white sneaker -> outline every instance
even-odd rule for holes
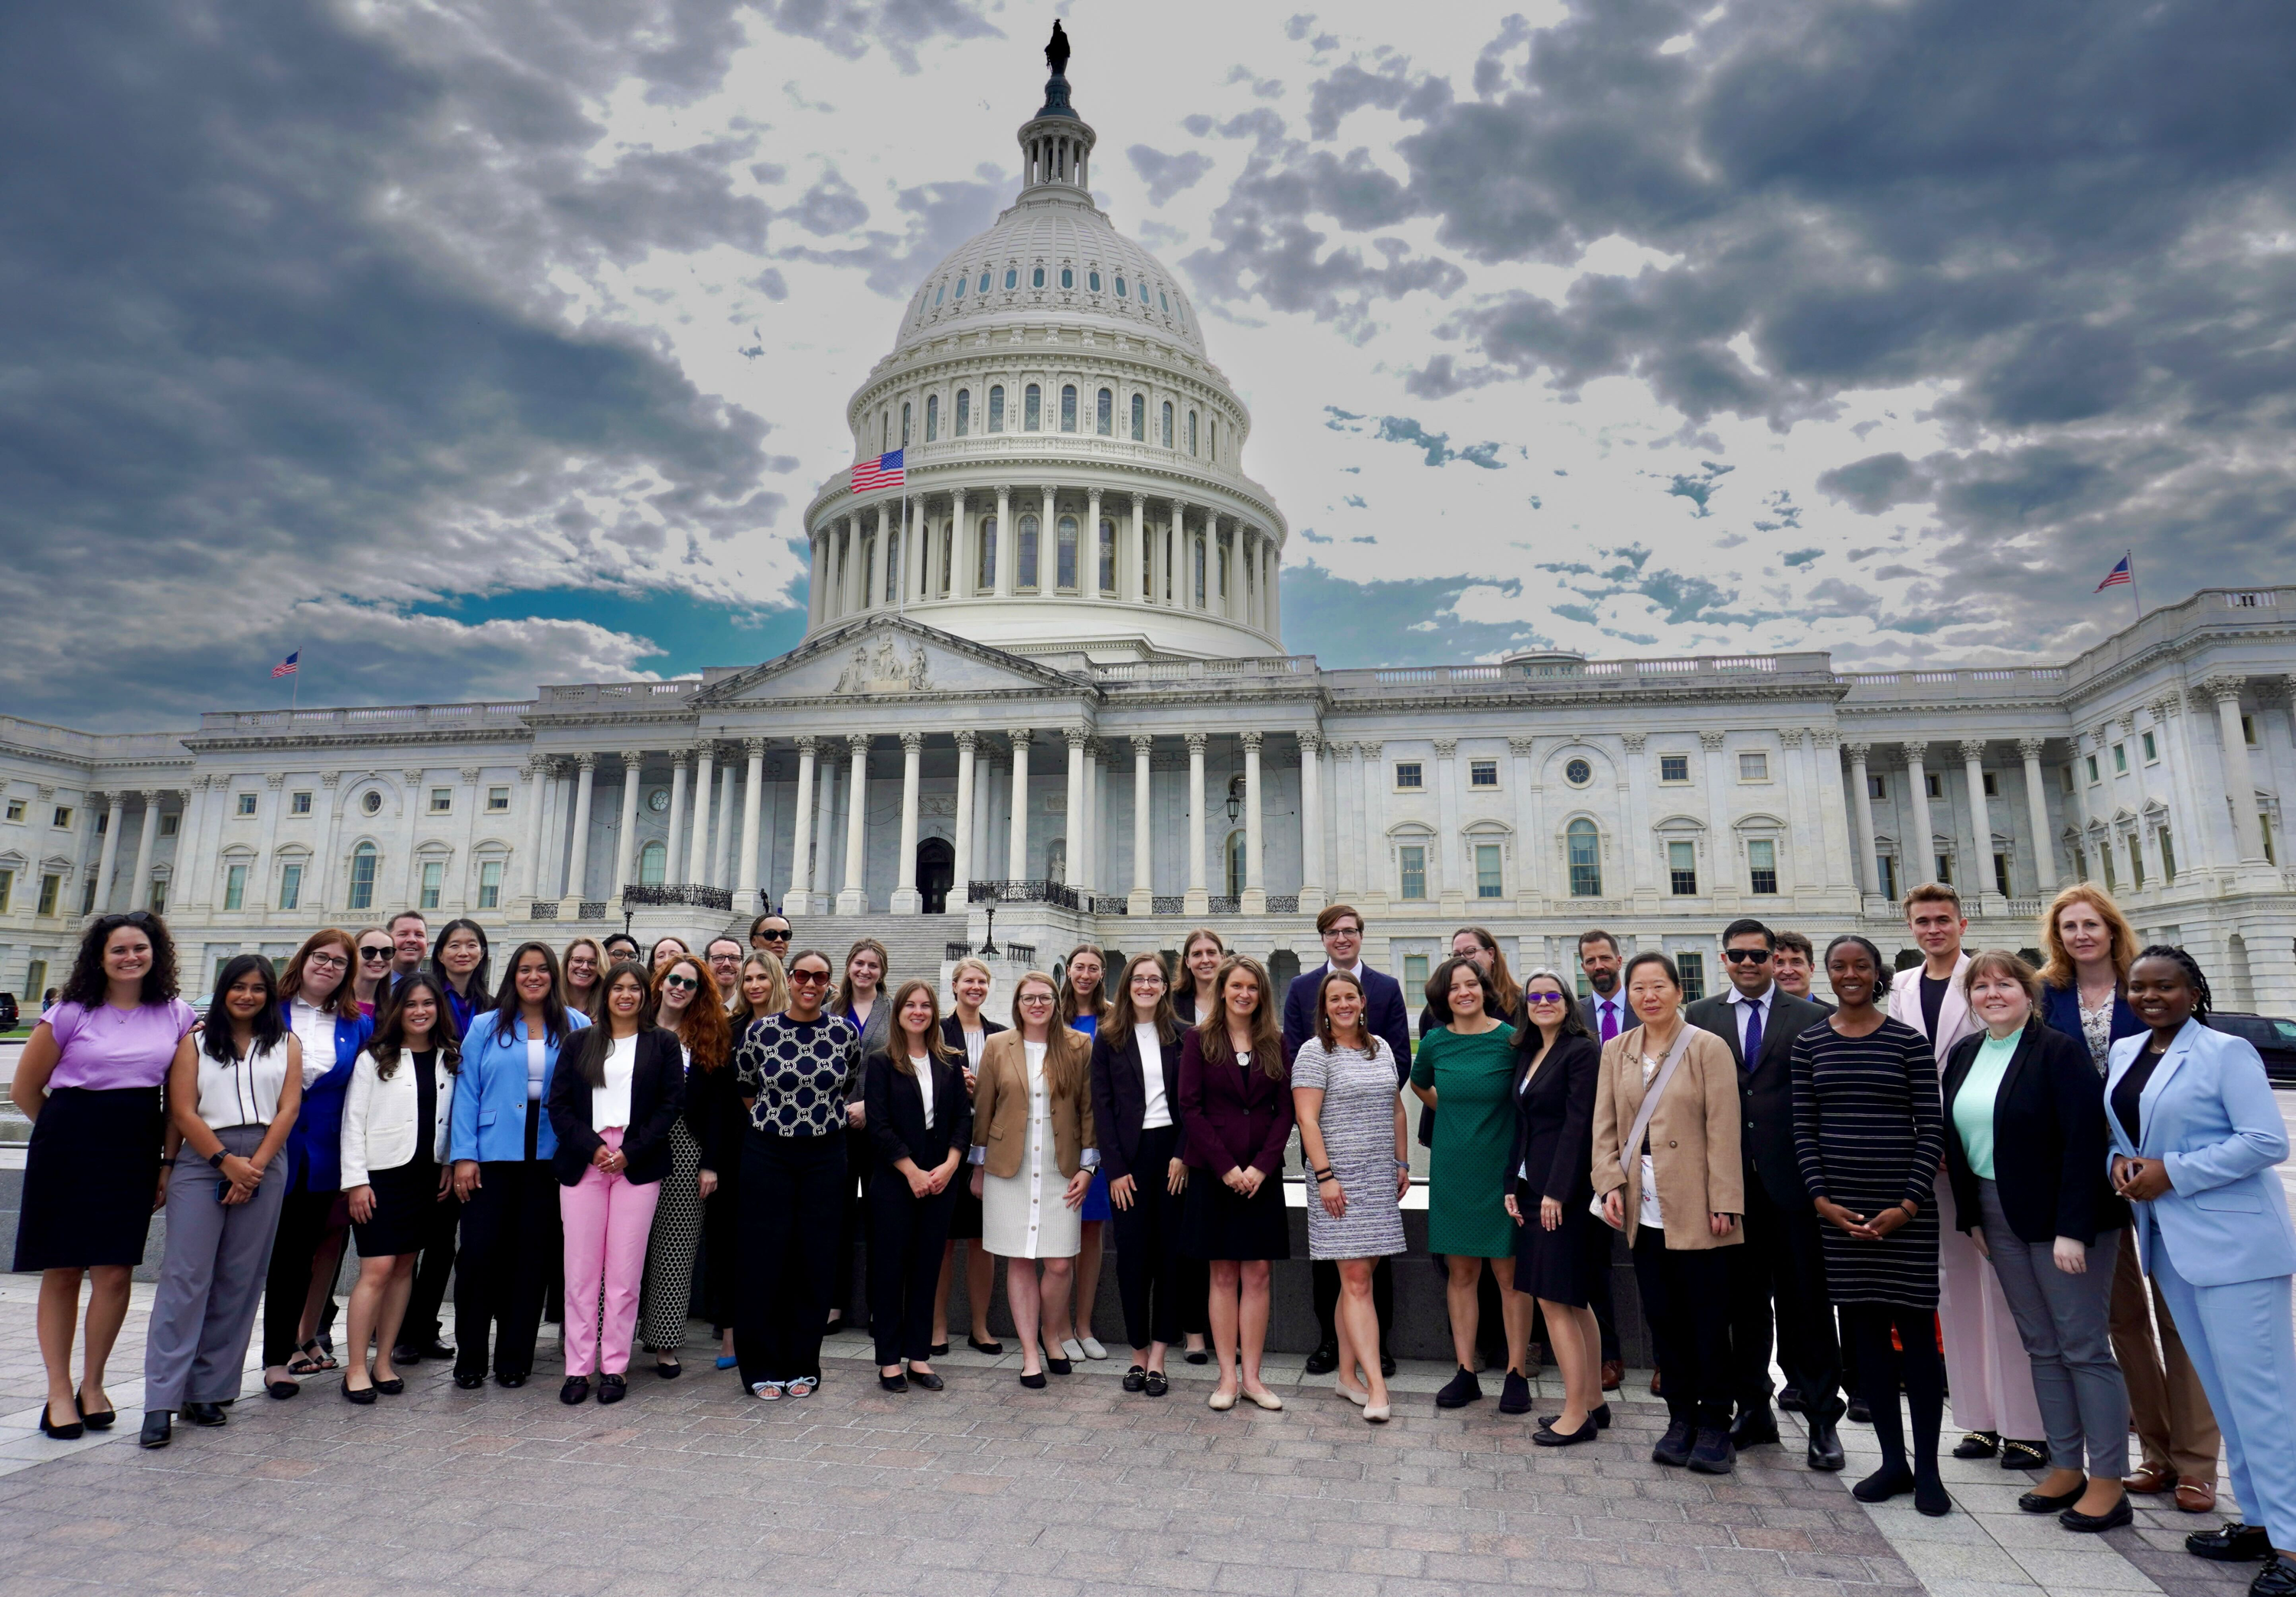
[[[1082,1362],[1087,1355],[1083,1347],[1073,1337],[1063,1340],[1060,1345],[1060,1350],[1062,1355],[1073,1362]],[[1103,1349],[1102,1356],[1106,1356]]]
[[[1109,1356],[1106,1347],[1095,1339],[1086,1336],[1081,1339],[1080,1345],[1085,1357],[1094,1360],[1106,1360]]]

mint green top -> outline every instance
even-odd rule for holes
[[[2001,1040],[1987,1036],[1955,1101],[1953,1119],[1972,1170],[1980,1179],[1995,1180],[1994,1111],[1998,1091],[2021,1040],[2021,1032]]]

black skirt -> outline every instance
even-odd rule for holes
[[[368,1174],[375,1204],[371,1220],[352,1225],[358,1253],[364,1258],[416,1253],[433,1238],[438,1200],[439,1166],[425,1153],[403,1166]]]
[[[1210,1172],[1193,1168],[1184,1198],[1182,1250],[1190,1257],[1206,1260],[1258,1261],[1289,1258],[1290,1228],[1283,1181],[1277,1176],[1265,1180],[1254,1198],[1243,1199]]]
[[[982,1200],[972,1194],[970,1177],[971,1166],[964,1166],[951,1181],[956,1193],[947,1234],[949,1240],[978,1241],[982,1237],[984,1218]]]
[[[58,1268],[136,1265],[143,1261],[157,1192],[163,1127],[160,1087],[113,1089],[61,1088],[50,1093],[29,1137],[12,1269],[20,1273]]]
[[[1564,1204],[1560,1225],[1550,1233],[1539,1222],[1541,1194],[1526,1182],[1516,1181],[1516,1204],[1524,1219],[1517,1236],[1515,1289],[1542,1299],[1571,1307],[1588,1307],[1602,1271],[1609,1268],[1611,1232],[1605,1224],[1595,1218],[1583,1204]]]

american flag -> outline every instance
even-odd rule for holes
[[[2105,588],[2114,586],[2133,584],[2132,554],[2124,554],[2122,560],[2116,564],[2095,591],[2101,592]]]
[[[896,449],[872,461],[858,463],[851,470],[851,488],[854,493],[862,493],[904,487],[903,451]]]
[[[283,661],[275,667],[271,673],[274,679],[297,674],[299,651],[289,654]]]

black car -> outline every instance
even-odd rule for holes
[[[17,1000],[12,993],[0,993],[0,1030],[12,1029],[18,1025],[20,1016]]]
[[[2296,1021],[2248,1013],[2218,1011],[2208,1016],[2209,1026],[2251,1042],[2261,1055],[2269,1077],[2276,1085],[2296,1087]]]

